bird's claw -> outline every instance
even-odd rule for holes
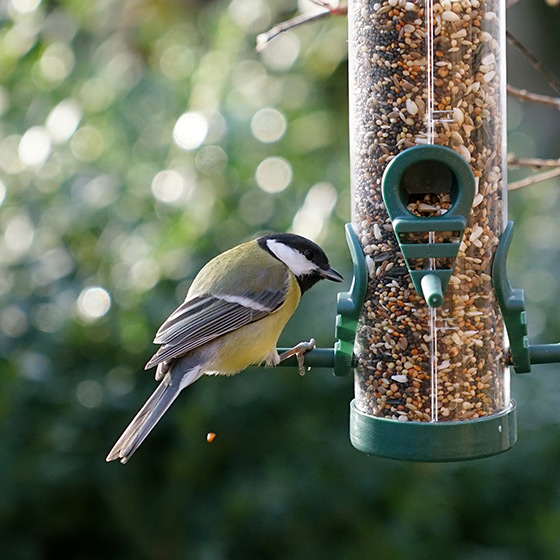
[[[302,376],[305,375],[305,360],[304,356],[306,352],[313,350],[316,346],[316,342],[313,338],[306,342],[301,342],[289,350],[283,352],[280,356],[280,362],[295,355],[297,360],[299,374]]]

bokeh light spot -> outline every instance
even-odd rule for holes
[[[192,51],[187,48],[183,45],[172,45],[164,50],[159,59],[159,65],[162,72],[165,76],[171,79],[176,80],[184,79],[190,76],[194,69],[195,65],[195,59]]]
[[[98,78],[91,78],[83,83],[79,92],[79,98],[86,111],[95,112],[100,112],[107,109],[115,99],[116,94],[113,88],[109,87],[104,79]]]
[[[0,141],[0,166],[4,172],[14,175],[21,172],[24,168],[18,154],[20,142],[21,142],[21,136],[17,135],[10,135]]]
[[[138,261],[131,267],[129,281],[130,279],[130,286],[140,291],[146,291],[152,288],[160,279],[160,266],[154,259],[146,258]]]
[[[22,336],[28,330],[28,321],[26,315],[22,309],[15,305],[6,305],[0,312],[0,328],[5,335],[12,338],[16,338]]]
[[[259,190],[253,189],[244,194],[239,203],[238,208],[238,212],[241,219],[248,225],[252,227],[256,227],[266,223],[273,216],[275,208],[275,201],[273,197],[268,196]]]
[[[282,113],[273,108],[263,108],[255,113],[251,120],[251,130],[255,138],[264,143],[270,143],[279,140],[284,134],[286,130],[286,119]]]
[[[28,129],[21,138],[18,149],[18,155],[21,162],[28,167],[38,167],[44,164],[51,152],[52,143],[49,134],[45,128],[39,126],[35,126]]]
[[[52,372],[52,360],[48,355],[39,351],[29,350],[25,350],[16,358],[18,363],[22,376],[29,380],[36,382],[43,382],[47,380]]]
[[[42,0],[11,0],[12,7],[18,12],[22,14],[27,14],[32,12],[37,9]]]
[[[37,285],[47,285],[52,282],[61,279],[72,271],[74,264],[72,257],[69,251],[62,247],[56,247],[39,256],[36,267],[32,274],[32,278]]]
[[[32,16],[28,18],[23,18],[14,25],[3,34],[2,49],[3,56],[10,55],[18,58],[21,57],[31,49],[37,40],[38,27]],[[6,22],[3,19],[2,23]],[[2,5],[0,2],[0,9]]]
[[[77,130],[71,140],[70,146],[75,157],[81,161],[94,161],[102,154],[105,145],[103,137],[96,128],[89,126],[84,126]]]
[[[332,184],[325,182],[319,182],[311,187],[305,199],[303,206],[299,209],[294,218],[291,231],[309,238],[313,240],[317,240],[330,214],[334,208],[337,200],[337,192],[335,188]]]
[[[4,240],[7,250],[14,255],[17,256],[21,255],[28,251],[32,244],[35,234],[35,229],[29,217],[25,214],[17,214],[11,218],[6,227],[4,234]]]
[[[46,303],[37,305],[34,308],[32,317],[34,325],[41,331],[48,333],[54,333],[58,331],[63,327],[66,317],[63,311],[55,304]]]
[[[64,43],[57,42],[48,46],[39,62],[39,67],[41,74],[48,82],[59,83],[67,77],[73,69],[75,61],[73,53],[69,46]]]
[[[46,127],[54,142],[58,144],[66,141],[70,139],[76,130],[81,118],[81,110],[78,104],[72,100],[68,99],[62,101],[52,109],[46,121]]]
[[[104,174],[93,177],[79,177],[72,185],[71,191],[75,204],[82,206],[86,206],[95,209],[99,209],[107,206],[118,198],[120,184],[117,178],[109,174]]]
[[[78,297],[77,306],[78,313],[81,318],[87,321],[93,321],[105,315],[109,310],[111,306],[111,299],[109,294],[104,288],[97,286],[93,286],[84,289]]]
[[[193,112],[189,112],[181,115],[174,126],[173,133],[173,138],[176,144],[183,149],[188,150],[192,150],[198,148],[204,141],[208,132],[208,121],[201,114]]]
[[[100,383],[94,380],[84,380],[78,384],[76,391],[76,396],[81,405],[87,408],[94,408],[98,406],[102,403],[104,394],[103,388]]]
[[[185,182],[181,174],[174,170],[165,170],[158,172],[152,181],[151,188],[154,197],[158,200],[165,203],[173,203],[180,199],[184,192],[185,188]]]
[[[223,115],[218,112],[214,112],[209,119],[208,126],[208,131],[205,139],[203,140],[207,144],[216,143],[223,139],[226,135],[228,131],[228,127],[227,122]]]
[[[254,32],[265,28],[270,25],[271,19],[271,12],[269,7],[264,0],[233,0],[230,5],[229,9],[229,13],[237,25],[243,29]]]
[[[299,41],[295,35],[288,31],[277,37],[267,45],[265,49],[260,53],[264,64],[270,69],[278,71],[285,71],[291,68],[299,56],[300,49],[300,45]]]
[[[262,161],[257,168],[255,176],[258,186],[266,192],[273,193],[277,193],[282,191],[288,187],[292,180],[293,174],[291,165],[286,159],[273,156]]]
[[[228,160],[227,154],[221,147],[214,145],[202,147],[197,154],[195,161],[196,168],[200,171],[205,172],[222,172]]]

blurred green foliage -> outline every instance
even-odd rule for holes
[[[7,0],[0,4],[0,512],[0,557],[27,560],[56,558],[97,559],[408,558],[507,559],[560,558],[560,413],[560,378],[552,367],[513,381],[513,394],[519,400],[520,443],[504,456],[469,463],[445,465],[401,464],[364,456],[348,444],[347,421],[353,383],[317,369],[301,379],[294,370],[250,370],[232,379],[206,378],[185,393],[127,467],[103,462],[108,449],[153,388],[153,378],[141,369],[153,350],[151,335],[183,296],[191,277],[211,256],[263,230],[298,230],[320,240],[335,266],[351,277],[342,226],[349,218],[346,47],[346,20],[335,18],[281,35],[259,56],[254,51],[255,36],[295,12],[296,0],[95,0]],[[559,340],[558,181],[514,192],[510,206],[518,224],[510,267],[516,286],[526,287],[533,340]],[[558,157],[559,131],[552,109],[510,103],[510,144],[519,156]],[[527,0],[511,8],[510,27],[557,73],[559,11]],[[332,344],[336,286],[320,286],[307,296],[280,342],[287,345],[314,335],[322,346]],[[514,85],[547,93],[546,87],[513,51],[509,76]],[[218,433],[212,445],[205,441],[209,430]]]

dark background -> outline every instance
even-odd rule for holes
[[[296,3],[290,0],[179,1],[147,0],[54,1],[6,0],[0,4],[0,473],[0,557],[13,559],[224,559],[281,558],[518,560],[560,558],[560,372],[557,366],[536,366],[532,374],[513,378],[511,390],[518,404],[519,441],[514,449],[498,457],[457,464],[401,463],[369,457],[353,449],[348,438],[348,406],[353,394],[352,379],[335,379],[329,371],[314,370],[301,378],[294,369],[250,370],[234,378],[206,378],[187,390],[127,466],[104,463],[107,451],[155,385],[143,366],[153,351],[152,334],[182,298],[195,272],[213,255],[263,230],[290,230],[299,211],[310,224],[308,192],[313,184],[330,195],[330,203],[315,212],[311,234],[324,246],[334,266],[350,278],[351,267],[342,231],[350,211],[347,120],[346,19],[336,18],[297,29],[276,40],[261,56],[254,53],[255,35],[294,14]],[[559,179],[512,192],[509,213],[516,221],[516,235],[508,263],[513,284],[526,290],[531,342],[552,342],[560,339],[559,262]],[[558,111],[509,100],[509,151],[520,157],[558,158],[560,154]],[[539,0],[521,0],[508,11],[508,27],[554,72],[560,76],[560,12]],[[320,285],[306,298],[281,339],[284,346],[314,336],[322,346],[333,344],[336,285]],[[544,94],[555,94],[517,51],[509,47],[508,79],[513,85]],[[182,113],[195,113],[203,132],[187,131],[188,150],[174,142],[173,129]],[[252,132],[256,112],[270,106],[275,141],[263,143]],[[280,174],[256,181],[255,169],[269,157],[280,157]],[[529,170],[514,170],[511,181],[528,174]],[[208,431],[218,434],[213,444],[206,441]]]

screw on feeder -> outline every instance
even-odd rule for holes
[[[351,441],[356,448],[371,454],[405,460],[434,461],[462,460],[497,454],[510,448],[516,440],[515,405],[510,397],[504,331],[498,304],[491,291],[491,257],[501,233],[505,206],[505,107],[504,8],[500,0],[484,0],[466,5],[439,0],[407,3],[403,10],[387,0],[355,0],[349,4],[350,149],[352,176],[352,222],[369,258],[376,265],[371,273],[356,340],[355,397],[350,411]],[[448,162],[437,159],[442,153],[459,159]],[[484,28],[471,25],[474,20],[485,21]],[[395,376],[409,381],[392,383]],[[462,168],[469,178],[463,182]]]
[[[332,367],[340,357],[342,373],[355,366],[355,398],[350,407],[350,438],[356,449],[378,456],[413,461],[454,461],[490,456],[510,449],[516,442],[516,406],[509,393],[509,364],[518,372],[529,371],[531,364],[560,361],[560,345],[529,345],[522,290],[511,289],[504,265],[511,237],[511,227],[502,233],[506,195],[505,104],[504,5],[500,0],[486,0],[470,5],[468,14],[458,2],[451,11],[444,0],[407,3],[405,9],[396,8],[392,0],[356,0],[349,5],[350,127],[354,238],[359,239],[375,268],[365,277],[362,297],[349,301],[339,293],[336,348],[311,350],[306,363]],[[441,202],[448,195],[452,205],[444,215],[414,216],[407,208],[408,199],[422,200],[426,194]],[[364,264],[362,249],[357,242],[355,263]],[[508,361],[504,325],[512,344]],[[356,358],[351,354],[357,322],[359,327],[355,343]],[[423,305],[409,285],[409,280],[427,305]],[[355,302],[364,301],[360,312],[356,312]],[[486,21],[484,29],[469,22]],[[491,256],[499,241],[494,261]]]

